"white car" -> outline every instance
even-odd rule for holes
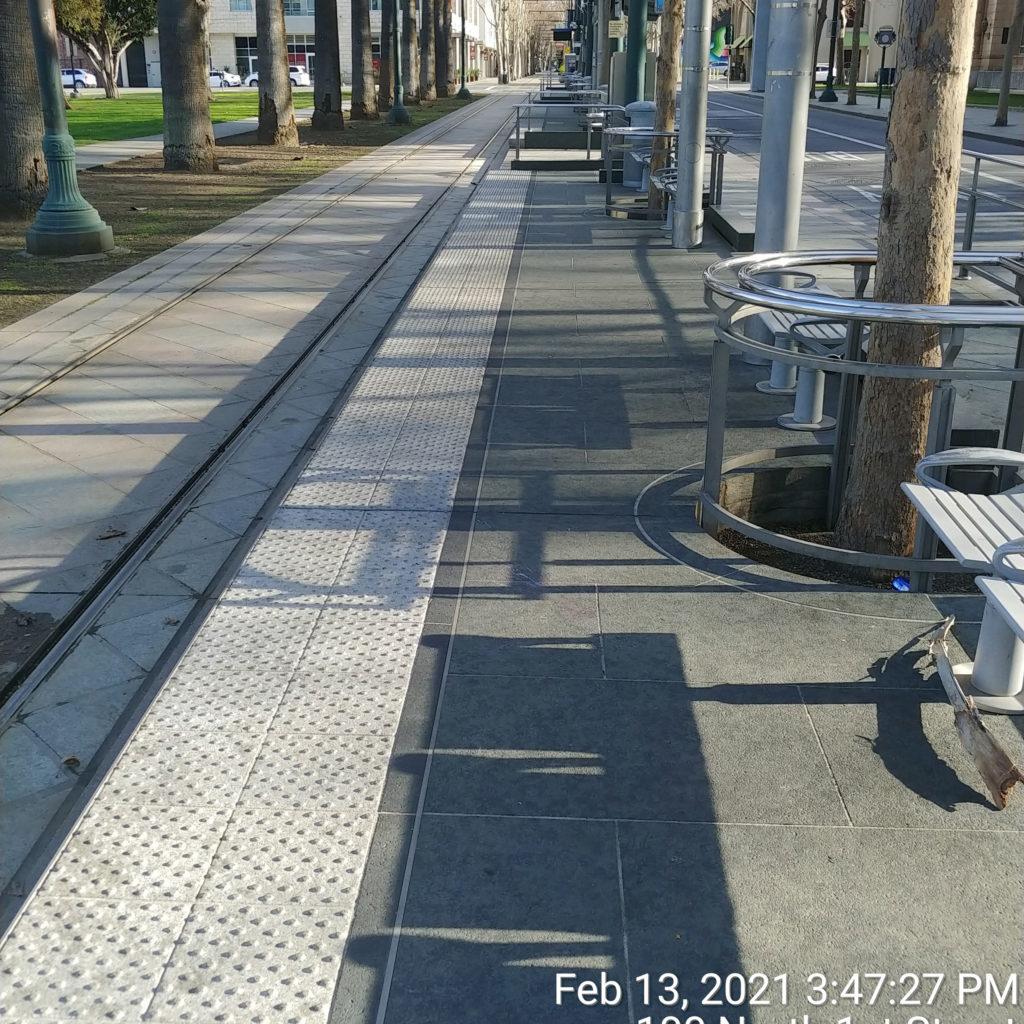
[[[77,69],[61,69],[61,73],[62,85],[66,88],[96,87],[98,83],[95,75],[85,70],[76,68]]]
[[[228,71],[212,70],[209,73],[209,83],[211,88],[240,87],[242,83],[241,77]]]
[[[816,83],[823,83],[827,82],[829,71],[829,65],[826,63],[817,63],[815,70],[815,75],[814,79]]]
[[[289,78],[293,86],[303,86],[308,87],[311,83],[310,77],[306,69],[300,66],[293,65],[289,67]],[[258,71],[254,71],[245,78],[245,86],[254,86],[258,85]]]

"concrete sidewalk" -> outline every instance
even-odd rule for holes
[[[251,534],[241,564],[197,618],[195,638],[165,670],[148,712],[126,732],[126,751],[90,784],[87,808],[0,945],[0,1019],[306,1024],[637,1023],[644,1020],[768,1024],[1018,1022],[1020,1011],[959,990],[960,972],[989,973],[1001,989],[1021,970],[1024,803],[998,814],[986,803],[920,639],[944,614],[957,613],[956,642],[969,653],[976,641],[981,599],[864,590],[802,577],[754,563],[715,542],[695,525],[694,503],[703,452],[712,337],[700,272],[727,251],[710,237],[703,251],[673,251],[657,225],[605,219],[603,188],[586,175],[524,175],[473,167],[481,185],[373,350],[327,432]],[[763,369],[734,367],[730,453],[792,442],[775,421],[788,400],[754,391]],[[991,728],[1019,761],[1024,755],[1021,723],[997,718]],[[834,222],[808,217],[807,240],[829,240]]]

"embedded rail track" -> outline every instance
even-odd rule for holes
[[[465,165],[425,206],[418,220],[393,243],[369,276],[335,314],[311,338],[234,426],[227,430],[217,446],[160,505],[146,524],[124,545],[30,654],[23,660],[0,690],[0,728],[15,718],[31,695],[96,621],[104,608],[181,520],[206,486],[211,482],[332,335],[402,255],[404,250],[481,159],[485,161],[471,180],[477,185],[489,163],[502,153],[514,112],[510,113],[485,140],[475,145],[464,159]],[[498,95],[477,102],[459,117],[441,119],[426,135],[356,186],[318,206],[314,212],[249,249],[239,259],[200,280],[75,359],[66,362],[0,406],[0,428],[4,414],[28,401],[144,328],[147,324],[289,237],[328,210],[390,174],[502,99]],[[358,375],[357,366],[338,398],[311,434],[311,440],[320,434]]]

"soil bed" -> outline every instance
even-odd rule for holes
[[[207,230],[228,219],[466,105],[464,101],[443,98],[432,105],[415,107],[412,126],[398,126],[377,122],[348,122],[342,132],[314,132],[307,121],[299,124],[300,147],[291,148],[259,146],[254,133],[232,137],[217,147],[221,171],[215,175],[164,172],[160,152],[79,172],[79,188],[113,230],[118,252],[99,259],[62,261],[24,256],[24,234],[33,219],[0,219],[0,328]]]

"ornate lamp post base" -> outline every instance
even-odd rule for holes
[[[68,256],[101,253],[114,248],[113,231],[79,192],[75,164],[75,150],[72,138],[67,134],[45,134],[42,142],[49,178],[48,194],[32,225],[25,233],[27,251],[33,255],[48,256]]]
[[[412,123],[411,115],[400,99],[396,99],[385,118],[385,123],[403,125]]]
[[[463,100],[469,100],[473,98],[471,93],[464,83],[456,95],[456,98]]]

